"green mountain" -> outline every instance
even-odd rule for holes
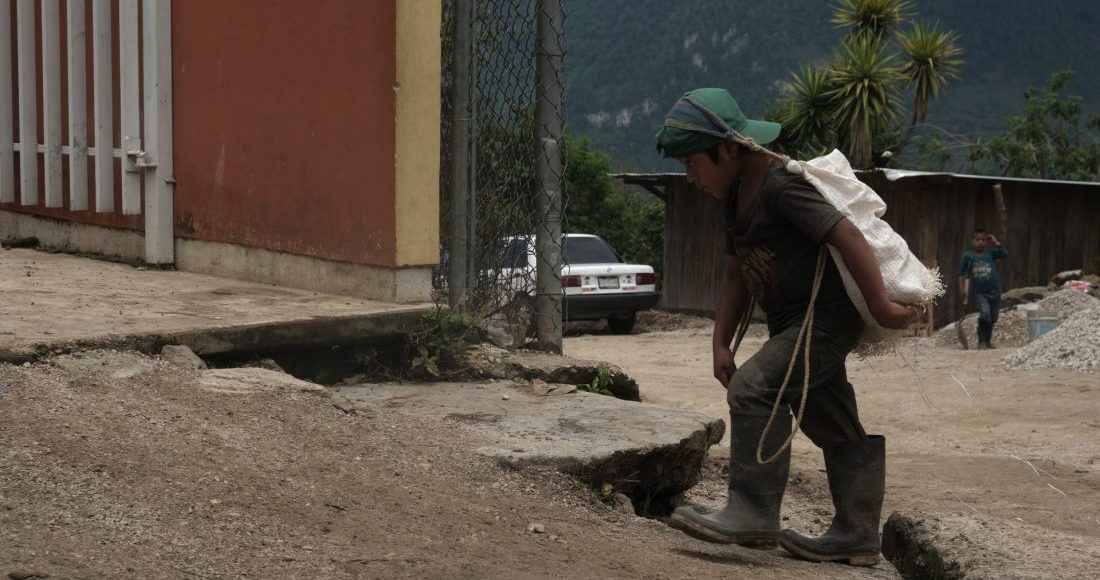
[[[833,2],[819,0],[567,0],[567,112],[570,131],[590,139],[593,145],[608,152],[619,169],[644,171],[674,168],[655,153],[653,138],[669,105],[684,91],[700,86],[728,87],[750,116],[758,116],[781,95],[786,79],[801,63],[826,62],[842,33],[830,24]],[[1100,0],[912,0],[918,21],[935,22],[959,33],[965,62],[961,75],[931,107],[928,122],[958,134],[987,135],[1003,129],[1006,117],[1021,112],[1025,87],[1042,85],[1051,72],[1068,67],[1077,72],[1071,91],[1083,96],[1090,111],[1100,111]]]

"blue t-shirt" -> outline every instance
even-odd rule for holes
[[[971,281],[973,292],[977,294],[1000,294],[1002,288],[995,260],[1006,258],[1007,254],[1003,245],[998,245],[979,254],[972,250],[964,251],[959,269],[959,276],[968,276]]]

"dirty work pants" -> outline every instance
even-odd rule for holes
[[[847,332],[827,334],[820,332],[813,332],[810,356],[810,386],[801,429],[819,448],[827,448],[842,442],[865,439],[866,435],[858,416],[854,390],[846,377],[845,361],[848,354],[855,346],[862,331],[860,326]],[[730,407],[731,430],[737,429],[737,416],[769,416],[788,367],[800,329],[797,324],[771,337],[758,352],[736,370],[727,387],[727,401]],[[803,364],[805,353],[800,349],[797,362],[786,390],[776,421],[783,420],[798,410],[803,386]],[[774,453],[776,449],[764,449],[764,458]],[[754,442],[760,440],[758,436],[748,438]]]
[[[993,326],[998,321],[1001,298],[999,291],[994,293],[975,293],[975,297],[979,310],[979,316],[978,323],[980,328],[991,334]]]

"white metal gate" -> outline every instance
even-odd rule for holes
[[[75,212],[88,211],[134,215],[145,213],[145,261],[155,264],[173,263],[173,216],[171,66],[171,0],[137,0],[64,0],[65,31],[61,30],[61,0],[0,0],[0,204],[17,202],[23,206],[64,207],[63,162],[69,165],[68,209]],[[86,51],[92,53],[92,103],[87,103]],[[121,165],[121,208],[115,208],[115,158]],[[62,93],[67,96],[68,140],[63,144]],[[114,119],[113,104],[115,88],[119,91],[120,119]],[[117,25],[118,59],[113,58],[113,27]],[[17,44],[14,72],[10,40],[14,35]],[[91,8],[91,35],[86,32],[87,8]],[[67,54],[61,55],[61,33],[66,34]],[[88,192],[89,161],[94,175],[92,191]],[[39,184],[39,162],[44,164],[44,182]],[[121,143],[114,143],[114,128],[120,128]],[[15,82],[19,88],[15,104],[11,97]],[[116,69],[120,80],[116,88],[111,80]],[[18,157],[19,180],[16,184],[15,153]],[[66,71],[67,87],[62,88],[62,71]],[[113,22],[113,5],[117,6],[118,22]],[[12,1],[15,5],[15,22],[12,18]],[[39,118],[44,134],[38,134]],[[43,87],[39,96],[37,77]],[[29,147],[38,154],[25,154]],[[89,147],[89,132],[95,139]]]

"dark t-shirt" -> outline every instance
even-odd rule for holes
[[[979,254],[972,250],[965,251],[960,262],[959,275],[969,277],[972,283],[974,294],[1000,295],[1002,289],[996,264],[996,260],[1007,258],[1007,252],[1002,245],[997,245]]]
[[[737,186],[728,194],[725,202],[726,252],[739,258],[742,275],[750,292],[766,314],[770,333],[774,335],[793,325],[800,325],[804,319],[812,290],[819,251],[829,230],[844,216],[804,179],[788,172],[781,165],[775,164],[760,190],[741,216],[737,215]],[[847,294],[835,263],[829,257],[815,309],[815,329],[850,332],[854,325],[862,326],[862,319]]]

